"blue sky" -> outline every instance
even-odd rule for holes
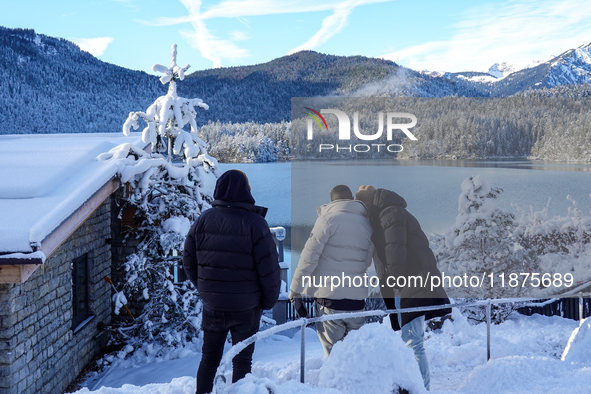
[[[150,72],[153,63],[168,64],[171,43],[178,43],[178,64],[192,64],[189,72],[216,67],[258,64],[304,49],[344,56],[359,55],[385,58],[414,69],[453,71],[483,71],[494,63],[504,61],[521,67],[535,60],[544,60],[591,41],[591,0],[470,1],[464,0],[307,0],[59,0],[17,0],[3,2],[0,14],[0,25],[12,28],[31,28],[42,34],[64,38],[75,42],[102,60],[128,68]]]

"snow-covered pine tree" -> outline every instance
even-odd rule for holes
[[[138,251],[130,256],[124,266],[126,273],[122,291],[129,299],[143,302],[143,309],[140,316],[119,331],[131,346],[156,343],[172,346],[183,346],[197,337],[200,330],[201,303],[197,292],[188,281],[180,283],[174,279],[174,271],[181,261],[184,240],[191,223],[208,207],[213,198],[211,192],[203,188],[203,174],[211,172],[218,177],[217,161],[208,155],[205,143],[196,135],[197,129],[195,121],[197,108],[209,109],[201,99],[185,99],[177,95],[176,82],[184,79],[184,73],[190,65],[182,68],[176,65],[176,43],[172,48],[170,69],[160,65],[154,65],[153,70],[165,73],[160,79],[163,84],[170,83],[167,95],[158,98],[145,112],[131,112],[123,127],[123,131],[127,136],[131,127],[138,128],[138,119],[143,119],[147,124],[142,135],[143,141],[152,144],[152,153],[148,153],[129,144],[124,144],[98,157],[103,160],[119,160],[120,166],[119,174],[122,183],[129,185],[130,193],[125,199],[123,209],[132,206],[136,209],[134,220],[138,225],[135,235],[139,241]],[[183,126],[190,124],[191,132],[183,130]],[[116,301],[121,299],[121,294],[115,294]]]
[[[456,289],[452,293],[463,297],[492,298],[518,297],[522,290],[521,286],[512,287],[507,285],[510,273],[535,272],[536,258],[526,250],[517,246],[513,235],[516,225],[513,214],[496,208],[493,201],[503,190],[492,187],[480,174],[465,179],[462,184],[458,204],[458,213],[455,224],[446,232],[443,246],[438,251],[439,267],[446,275],[475,276],[486,279],[482,287],[471,287]],[[501,287],[497,279],[491,288],[488,275],[494,273],[496,279],[498,274],[504,273],[507,278],[505,287]],[[502,311],[497,308],[493,317],[498,321],[503,320],[512,308]]]

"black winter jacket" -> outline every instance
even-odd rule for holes
[[[246,181],[241,184],[241,180],[237,178],[229,180],[233,188],[242,187],[239,193],[234,190],[230,193],[217,189],[225,174],[217,181],[215,197],[224,197],[235,201],[214,200],[212,208],[205,211],[192,226],[185,241],[183,260],[183,267],[188,277],[198,290],[205,308],[210,310],[231,311],[244,311],[259,307],[263,309],[271,309],[277,301],[280,289],[280,272],[276,248],[267,222],[263,219],[267,209],[255,206]]]
[[[381,270],[378,274],[383,281],[382,292],[385,298],[393,297],[393,290],[387,286],[385,281],[388,276],[400,277],[421,276],[425,280],[428,276],[441,275],[437,267],[435,256],[429,246],[428,240],[416,218],[406,210],[407,203],[401,196],[394,192],[379,188],[376,192],[370,214],[370,220],[373,230],[372,240],[375,247],[375,253],[382,265]],[[401,308],[449,304],[449,300],[444,289],[439,287],[431,291],[429,286],[423,287],[407,285],[401,288]],[[425,315],[426,319],[443,316],[451,312],[450,309],[402,314],[402,326],[419,316]]]

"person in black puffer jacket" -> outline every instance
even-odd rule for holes
[[[203,305],[202,323],[203,333],[202,357],[197,374],[197,394],[211,392],[216,371],[222,358],[226,335],[230,332],[233,345],[255,334],[258,330],[262,310],[271,309],[277,301],[280,289],[280,272],[275,244],[264,216],[268,209],[254,205],[255,201],[251,194],[248,179],[242,171],[229,170],[217,179],[212,207],[201,214],[188,233],[184,246],[183,267],[189,279],[198,289]],[[233,383],[251,372],[252,356],[254,349],[253,343],[233,358]]]
[[[372,239],[375,248],[374,259],[377,274],[380,278],[382,296],[388,309],[398,309],[451,304],[443,287],[435,287],[432,291],[429,285],[424,287],[412,285],[409,277],[422,277],[424,281],[429,276],[441,276],[427,238],[416,218],[406,210],[407,203],[401,196],[394,192],[384,189],[376,189],[372,186],[361,186],[356,195],[356,199],[362,201],[368,209],[373,232]],[[423,377],[425,388],[430,389],[430,375],[428,362],[423,344],[424,320],[444,316],[451,313],[451,307],[437,310],[389,315],[393,330],[402,330],[401,334],[403,341],[413,349]],[[389,278],[407,278],[406,283],[389,281]]]

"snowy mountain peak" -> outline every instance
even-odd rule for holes
[[[422,70],[418,70],[418,71],[420,74],[429,76],[434,77],[445,77],[448,73],[444,71],[432,71],[425,69],[420,69]]]
[[[577,61],[583,62],[587,64],[591,64],[591,43],[589,43],[579,47],[574,51],[573,56]]]
[[[525,69],[536,67],[541,64],[544,63],[549,62],[546,60],[532,60],[531,62],[527,64],[524,68]]]
[[[561,85],[587,83],[591,81],[591,43],[588,43],[566,52],[550,61],[550,68],[547,79],[547,86],[550,87]]]
[[[503,78],[517,70],[514,66],[505,62],[501,62],[503,63],[496,63],[491,66],[487,71],[487,73],[499,79]]]

